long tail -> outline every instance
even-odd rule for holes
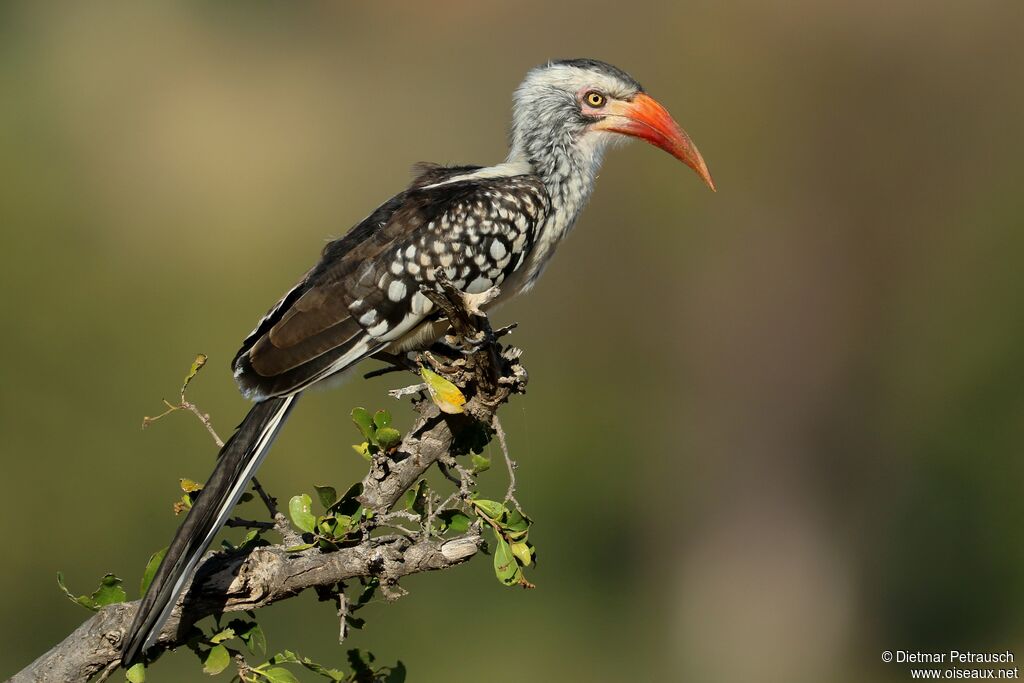
[[[297,394],[281,398],[270,398],[255,404],[222,450],[214,470],[175,536],[142,601],[124,641],[122,661],[128,667],[153,644],[186,586],[196,565],[226,521],[264,457],[298,397]]]

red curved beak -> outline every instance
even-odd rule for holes
[[[711,190],[716,191],[713,179],[699,151],[687,134],[683,131],[664,107],[653,98],[643,93],[639,93],[630,101],[610,100],[605,110],[608,114],[605,118],[593,125],[594,129],[610,131],[642,139],[664,150],[692,168]]]

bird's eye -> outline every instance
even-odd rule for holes
[[[606,98],[602,93],[595,91],[591,91],[585,94],[584,100],[590,107],[597,108],[603,107],[606,102]]]

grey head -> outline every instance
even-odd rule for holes
[[[643,139],[663,149],[693,168],[713,190],[713,185],[706,167],[696,148],[663,106],[646,94],[639,82],[624,70],[597,59],[582,58],[552,61],[530,70],[514,95],[509,161],[529,164],[540,175],[550,182],[557,183],[574,178],[592,182],[610,144],[633,137]]]

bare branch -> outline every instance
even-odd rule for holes
[[[243,528],[270,530],[277,528],[275,522],[267,522],[243,519],[241,518],[232,518],[227,520],[225,527],[234,528],[238,527]]]
[[[516,485],[515,472],[517,465],[515,461],[510,458],[505,433],[497,415],[495,414],[492,419],[491,424],[497,435],[507,469],[509,478],[509,483],[506,495],[504,500],[513,502],[518,509],[519,504],[515,497]]]

